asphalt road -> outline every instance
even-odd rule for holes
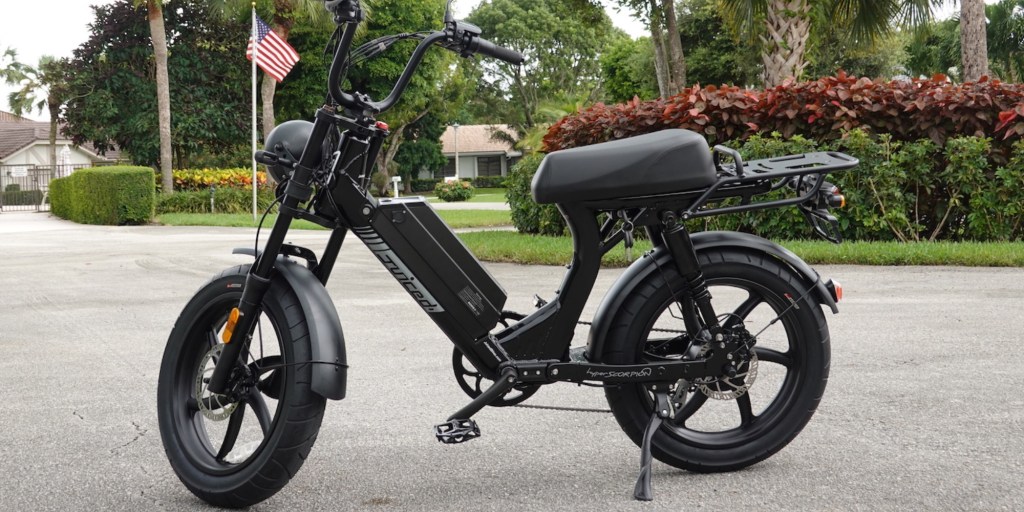
[[[833,342],[831,379],[819,411],[794,443],[765,462],[732,474],[694,475],[654,463],[654,503],[635,503],[631,497],[640,452],[620,431],[611,414],[530,409],[487,409],[477,416],[484,437],[464,445],[443,446],[434,439],[431,426],[467,402],[449,373],[450,343],[360,243],[348,243],[328,289],[343,319],[351,366],[347,399],[329,404],[321,432],[309,460],[285,490],[253,510],[1024,510],[1024,368],[1021,348],[1024,341],[1024,269],[820,267],[820,273],[842,280],[847,293],[839,315],[828,315]],[[0,224],[0,510],[207,510],[177,480],[164,456],[156,419],[155,398],[159,363],[168,331],[188,297],[213,273],[246,260],[229,250],[253,242],[250,229],[79,226],[37,214],[3,213]],[[493,264],[487,266],[509,292],[511,309],[528,310],[533,293],[549,297],[559,284],[562,268]],[[529,402],[540,405],[605,408],[601,390],[556,384],[543,389]],[[602,271],[587,317],[620,271]],[[322,248],[324,233],[298,232],[292,241]]]

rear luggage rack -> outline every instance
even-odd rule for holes
[[[817,152],[744,162],[738,152],[724,146],[715,146],[714,151],[714,160],[719,179],[702,193],[682,214],[684,219],[703,217],[801,204],[814,199],[825,181],[819,177],[829,173],[851,168],[859,164],[859,160],[840,152]],[[751,203],[751,197],[779,189],[788,185],[792,186],[797,193],[794,197]],[[710,203],[731,197],[739,197],[742,203],[738,205],[705,208]],[[730,159],[732,163],[723,163],[724,158]]]

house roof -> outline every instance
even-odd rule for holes
[[[10,121],[0,118],[0,161],[37,142],[48,144],[50,126],[49,122],[40,122],[28,120]],[[118,150],[112,150],[100,158],[108,160],[117,160],[121,156]],[[90,143],[80,147],[90,153],[99,156],[95,148]],[[67,140],[58,133],[58,141]]]
[[[13,122],[30,121],[25,118],[12,113],[7,112],[3,111],[0,111],[0,122]]]
[[[506,153],[514,150],[507,142],[493,140],[491,136],[494,131],[499,130],[515,133],[508,125],[468,125],[458,127],[458,153]],[[449,126],[441,137],[442,149],[444,154],[455,154],[455,127]]]

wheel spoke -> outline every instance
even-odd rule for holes
[[[194,413],[199,411],[199,406],[198,402],[195,398],[190,396],[186,402],[187,409],[190,413]]]
[[[739,409],[741,422],[740,426],[744,427],[750,424],[755,418],[752,412],[752,408],[750,396],[749,391],[736,399],[737,404]]]
[[[769,362],[781,365],[791,369],[793,365],[793,358],[787,353],[783,353],[775,350],[762,347],[754,347],[753,351],[760,362]]]
[[[212,348],[219,344],[220,342],[219,338],[215,329],[210,329],[207,334],[207,343],[210,348]]]
[[[699,391],[694,393],[692,398],[678,410],[674,417],[670,419],[672,423],[678,426],[683,426],[687,420],[695,414],[704,404],[708,398],[704,393]]]
[[[762,296],[756,295],[751,292],[746,300],[745,300],[737,307],[726,321],[725,323],[725,327],[733,327],[737,325],[741,325],[746,318],[755,308],[763,302]]]
[[[271,428],[272,421],[268,407],[262,394],[255,387],[250,389],[248,403],[252,408],[257,418],[264,436],[268,436]]]
[[[236,409],[230,417],[224,439],[216,457],[217,461],[222,461],[233,449],[239,435],[244,417],[245,406],[245,402],[239,402]]]

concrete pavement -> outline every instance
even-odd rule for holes
[[[844,283],[847,297],[838,316],[827,315],[833,340],[831,379],[820,409],[800,436],[779,454],[744,471],[715,475],[691,474],[655,462],[653,504],[631,500],[639,453],[609,414],[526,409],[487,409],[477,416],[484,437],[464,445],[444,446],[434,440],[430,427],[467,402],[450,375],[451,344],[361,244],[350,239],[328,288],[344,323],[350,365],[348,399],[329,403],[321,432],[309,460],[288,487],[255,510],[1024,510],[1024,371],[1021,345],[1024,340],[1024,269],[824,266],[817,270]],[[3,213],[0,222],[0,510],[207,510],[176,479],[164,456],[155,414],[156,381],[165,338],[185,301],[212,273],[247,260],[230,249],[252,244],[253,229],[81,226],[34,213]],[[550,296],[560,282],[562,268],[491,264],[487,266],[509,292],[509,308],[528,312],[531,295]],[[602,391],[561,384],[543,388],[529,404],[605,409]],[[601,297],[621,271],[603,271],[583,319],[592,315]],[[327,239],[323,232],[292,232],[291,241],[319,250]],[[581,326],[576,345],[587,338]]]

